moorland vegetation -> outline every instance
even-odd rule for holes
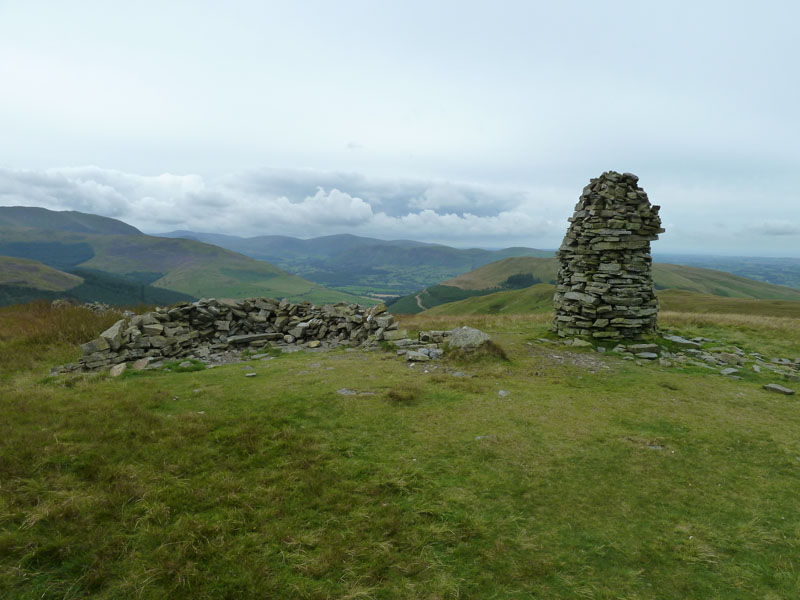
[[[404,318],[401,325],[413,331],[471,325],[488,332],[501,352],[470,359],[454,356],[411,367],[392,350],[273,353],[257,360],[200,370],[167,368],[109,377],[107,373],[49,376],[49,367],[77,359],[80,343],[95,337],[119,316],[37,303],[0,309],[0,572],[0,586],[6,598],[577,598],[791,598],[800,586],[800,517],[795,507],[800,478],[797,398],[764,391],[776,374],[742,369],[738,379],[695,366],[668,367],[559,343],[547,329],[553,313],[457,315],[422,314]],[[800,318],[758,312],[757,302],[744,313],[661,311],[660,329],[748,355],[800,357]]]

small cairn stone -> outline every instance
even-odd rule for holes
[[[554,304],[555,309],[554,330],[562,337],[584,336],[599,339],[637,339],[656,331],[658,305],[652,278],[650,244],[663,230],[658,214],[660,207],[650,204],[646,193],[638,184],[638,176],[609,171],[594,179],[584,188],[557,256],[560,262]]]

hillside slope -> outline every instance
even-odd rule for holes
[[[82,278],[76,275],[63,272],[36,261],[22,258],[4,256],[0,256],[0,285],[32,288],[49,291],[64,291],[77,286],[83,282]]]
[[[510,258],[486,265],[471,272],[401,298],[391,305],[394,312],[400,314],[411,314],[443,304],[477,296],[483,296],[500,290],[510,277],[517,275],[530,274],[536,282],[554,283],[559,264],[555,258],[518,257]],[[724,272],[694,267],[656,263],[653,267],[654,284],[657,290],[674,289],[715,296],[732,298],[800,301],[800,290],[753,280]]]
[[[401,295],[467,272],[486,264],[512,256],[552,256],[554,252],[521,247],[506,248],[501,250],[465,249],[408,240],[383,240],[346,234],[304,239],[281,236],[260,236],[249,238],[185,231],[163,233],[164,237],[191,239],[215,244],[261,260],[265,260],[311,280],[338,289],[356,293],[373,293],[377,295]]]
[[[65,269],[87,268],[125,276],[141,283],[172,290],[196,297],[207,296],[228,297],[267,296],[316,302],[365,301],[357,296],[332,290],[290,274],[275,266],[222,248],[189,240],[160,238],[142,234],[132,235],[95,234],[14,227],[0,227],[0,254],[36,259],[56,268]]]
[[[800,318],[800,301],[724,297],[675,289],[668,289],[657,292],[661,310],[688,313],[736,314]],[[540,284],[525,289],[496,292],[491,294],[467,298],[459,301],[439,305],[423,312],[427,315],[460,315],[525,314],[550,313],[554,310],[552,302],[555,286],[547,284]]]
[[[73,211],[54,211],[38,207],[31,207],[15,206],[13,207],[0,207],[0,227],[16,227],[85,233],[143,235],[138,229],[119,220],[88,213]]]

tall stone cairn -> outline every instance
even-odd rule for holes
[[[555,312],[554,327],[560,337],[578,336],[602,339],[637,339],[656,330],[658,306],[652,279],[650,245],[664,231],[658,214],[660,206],[651,205],[644,190],[637,185],[638,177],[632,174],[609,171],[594,179],[584,188],[557,256],[560,262],[554,301]]]

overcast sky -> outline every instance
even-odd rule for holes
[[[0,204],[79,210],[119,218],[149,233],[186,229],[241,235],[282,234],[303,237],[340,233],[440,242],[452,245],[557,247],[582,188],[590,178],[610,169],[637,173],[652,202],[661,205],[666,232],[653,251],[800,257],[800,10],[797,2],[688,2],[380,1],[52,2],[0,0]]]

